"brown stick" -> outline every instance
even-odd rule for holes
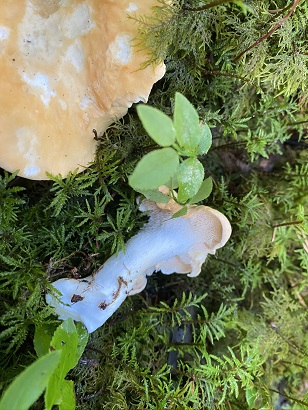
[[[251,80],[241,76],[227,73],[224,73],[218,70],[207,70],[200,68],[202,67],[197,67],[202,74],[207,75],[214,75],[233,78],[240,80],[241,80],[244,82],[249,83],[255,87],[256,87],[252,82],[251,84]]]
[[[301,224],[304,222],[301,220],[297,221],[291,221],[278,224],[274,225],[272,225],[272,228],[276,228],[285,226],[289,226],[294,225]]]
[[[276,23],[272,29],[268,31],[265,35],[261,37],[254,43],[242,52],[236,57],[232,60],[232,62],[236,62],[237,61],[247,52],[253,48],[257,46],[263,41],[270,37],[288,18],[292,15],[300,1],[301,0],[295,0],[289,12],[280,20]]]

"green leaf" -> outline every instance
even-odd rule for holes
[[[259,397],[258,389],[257,388],[253,386],[254,387],[247,388],[246,393],[246,401],[250,409],[254,408],[254,405],[256,401]]]
[[[54,372],[60,361],[61,355],[61,351],[56,351],[47,354],[41,357],[28,367],[19,375],[15,379],[5,392],[0,402],[0,410],[27,410],[40,396],[42,394],[48,383],[50,378]]]
[[[72,319],[67,319],[57,328],[51,341],[51,348],[57,350],[61,350],[61,360],[56,370],[50,379],[45,394],[45,406],[47,410],[51,409],[53,405],[60,405],[65,398],[63,395],[66,374],[70,370],[77,365],[79,359],[83,351],[83,349],[86,343],[84,332],[79,328],[81,338],[79,342],[78,336],[79,336],[75,325]]]
[[[141,192],[146,198],[157,203],[168,203],[170,199],[170,197],[157,190],[146,190],[142,192]]]
[[[36,353],[38,357],[40,357],[46,354],[50,351],[50,344],[54,330],[55,330],[53,326],[49,325],[43,325],[41,326],[36,326],[35,329],[34,338],[33,342]]]
[[[199,190],[195,196],[193,196],[189,202],[190,204],[194,204],[204,200],[211,194],[213,186],[213,182],[211,177],[210,177],[203,181]]]
[[[253,7],[250,6],[246,4],[241,0],[233,0],[233,4],[234,3],[240,7],[241,7],[242,11],[246,16],[248,11],[249,12],[254,15],[254,11]]]
[[[86,346],[88,342],[89,336],[89,334],[85,326],[80,322],[76,323],[76,328],[78,335],[78,342],[76,354],[77,358],[77,362],[79,360],[83,353]]]
[[[179,217],[184,216],[187,214],[188,207],[186,205],[184,206],[178,211],[172,215],[171,219],[174,219]]]
[[[175,173],[171,179],[164,184],[167,187],[171,190],[177,189],[178,187],[177,174]]]
[[[64,377],[70,369],[72,369],[78,362],[79,358],[77,354],[78,339],[78,335],[76,327],[72,319],[68,318],[57,328],[55,332],[51,341],[51,347],[56,350],[62,350],[62,356],[61,366],[61,370]]]
[[[138,115],[145,129],[151,138],[158,144],[163,147],[171,146],[175,141],[175,131],[173,123],[171,119],[165,114],[159,110],[153,107],[144,105],[137,105],[137,111]]]
[[[169,180],[175,173],[179,164],[179,154],[173,149],[168,147],[153,151],[145,155],[138,163],[133,173],[129,178],[129,183],[133,188],[139,192],[143,192],[145,190],[153,190],[158,188]]]
[[[212,134],[210,129],[208,125],[206,123],[201,126],[201,136],[199,144],[198,153],[198,155],[201,155],[207,153],[212,144]]]
[[[59,410],[75,410],[76,406],[76,402],[74,388],[74,382],[70,380],[64,380],[61,387],[62,399],[61,403],[59,405]]]
[[[178,193],[178,200],[182,203],[195,196],[199,190],[201,186],[203,180],[204,174],[204,169],[201,163],[195,158],[189,158],[180,164],[179,170],[177,175],[178,179],[179,186]]]
[[[198,151],[198,147],[200,142],[201,136],[201,130],[199,122],[199,117],[197,112],[191,103],[181,94],[177,92],[175,96],[174,121],[174,125],[176,133],[176,138],[178,143],[184,150],[186,155],[196,155]]]

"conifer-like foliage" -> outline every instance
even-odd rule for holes
[[[308,360],[308,209],[308,145],[307,136],[308,114],[308,43],[307,39],[308,3],[304,0],[236,0],[175,0],[171,3],[162,0],[153,17],[138,19],[139,32],[137,48],[149,48],[148,65],[165,59],[167,71],[165,76],[154,88],[148,103],[171,117],[176,92],[182,93],[196,108],[201,122],[210,124],[214,142],[206,155],[197,157],[204,167],[205,177],[213,179],[213,191],[204,203],[221,211],[230,219],[233,231],[230,241],[215,256],[208,257],[199,278],[188,278],[184,275],[163,276],[158,273],[149,278],[145,291],[128,299],[105,325],[92,334],[77,365],[66,377],[74,382],[77,409],[214,409],[302,409],[308,406],[307,378]],[[33,343],[38,328],[51,335],[60,323],[45,302],[45,293],[50,291],[52,281],[62,277],[83,277],[95,272],[110,255],[124,249],[126,242],[148,219],[139,212],[136,203],[137,193],[128,185],[128,178],[141,158],[158,147],[147,135],[133,107],[125,118],[110,127],[100,141],[95,162],[81,174],[72,173],[64,180],[59,176],[50,176],[49,181],[28,181],[4,171],[0,173],[0,359],[1,368],[0,387],[3,392],[14,378],[37,359]],[[44,398],[40,398],[31,408],[44,409]]]

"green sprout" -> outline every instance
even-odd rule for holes
[[[197,203],[207,198],[212,190],[212,178],[204,179],[204,169],[197,157],[207,153],[212,143],[212,134],[207,124],[200,124],[198,113],[191,103],[181,94],[177,92],[175,96],[174,116],[173,120],[161,111],[151,106],[141,105],[137,106],[137,113],[146,131],[155,142],[162,147],[147,154],[139,161],[129,180],[130,186],[149,199],[165,203],[173,196],[172,191],[177,188],[177,196],[175,200],[182,205]],[[167,186],[170,190],[169,195],[165,195],[157,189],[163,185]]]

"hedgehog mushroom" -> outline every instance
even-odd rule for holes
[[[153,7],[158,5],[158,0],[115,1],[111,0],[12,0],[1,4],[0,25],[0,70],[1,74],[0,99],[0,166],[9,171],[19,170],[19,175],[31,179],[48,179],[46,172],[66,176],[68,172],[77,169],[81,171],[93,160],[96,146],[95,134],[101,135],[112,122],[126,114],[127,110],[133,103],[141,101],[146,102],[153,84],[164,75],[165,68],[163,64],[141,68],[147,57],[146,50],[140,51],[133,45],[139,25],[133,17],[148,15]]]
[[[201,267],[208,254],[214,254],[217,249],[225,245],[231,234],[231,227],[227,218],[218,211],[206,206],[188,206],[187,215],[171,219],[174,212],[180,206],[172,200],[167,204],[159,204],[145,199],[140,206],[141,211],[149,211],[149,221],[139,232],[126,243],[126,252],[120,252],[108,259],[95,275],[80,279],[59,279],[52,285],[63,295],[59,297],[49,294],[47,296],[47,302],[53,306],[60,319],[71,317],[75,320],[83,322],[89,331],[92,332],[102,325],[116,310],[128,296],[142,291],[146,285],[147,281],[146,277],[156,271],[160,271],[165,274],[178,273],[186,273],[191,277],[197,276],[201,272]]]

